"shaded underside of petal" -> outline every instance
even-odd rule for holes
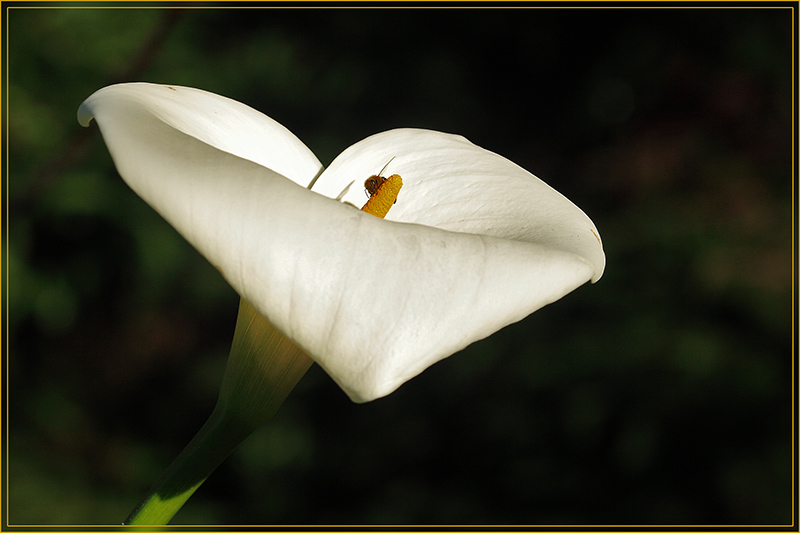
[[[96,98],[84,109],[95,117],[118,169],[128,184],[221,271],[233,288],[320,364],[354,401],[361,402],[384,396],[434,363],[555,300],[591,279],[596,269],[580,254],[542,243],[457,232],[416,224],[382,220],[297,185],[270,169],[206,143],[166,122],[149,105],[130,99],[123,104]]]
[[[86,126],[91,119],[95,108],[131,105],[146,110],[177,130],[194,137],[218,149],[257,163],[287,177],[306,188],[321,171],[323,167],[314,154],[295,136],[286,128],[269,117],[235,100],[194,88],[143,83],[126,83],[106,87],[97,91],[86,100],[78,112],[79,121]]]
[[[587,215],[565,197],[540,179],[503,157],[475,145],[463,137],[422,129],[397,129],[374,135],[348,148],[328,167],[314,184],[313,190],[335,198],[348,184],[353,183],[341,199],[360,207],[366,200],[363,184],[365,179],[389,163],[385,174],[401,174],[404,185],[397,202],[387,216],[389,220],[418,223],[458,232],[479,234],[546,245],[578,254],[593,266],[592,282],[599,279],[605,267],[605,258],[598,231]]]

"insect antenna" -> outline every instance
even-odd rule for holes
[[[378,177],[382,176],[383,173],[390,163],[394,160],[396,156],[393,156],[384,166],[381,170],[377,175]]]

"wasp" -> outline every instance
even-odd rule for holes
[[[391,162],[396,156],[391,158],[377,175],[372,175],[366,179],[364,183],[365,191],[370,198],[375,195],[380,187],[386,180],[387,178],[382,176],[383,173],[388,166]]]

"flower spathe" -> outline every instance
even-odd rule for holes
[[[388,394],[432,364],[549,304],[586,282],[599,280],[606,262],[595,225],[577,206],[521,167],[458,136],[420,129],[398,129],[374,135],[346,149],[325,171],[312,152],[280,124],[241,103],[196,89],[140,83],[114,85],[97,91],[82,104],[77,115],[84,126],[95,119],[122,178],[221,271],[233,288],[322,367],[355,402],[369,401]],[[402,175],[403,188],[384,221],[355,209],[367,201],[362,183],[391,161],[387,173]]]

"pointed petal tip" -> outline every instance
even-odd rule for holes
[[[370,383],[354,387],[352,383],[348,386],[338,382],[337,383],[347,395],[352,402],[356,404],[362,404],[371,402],[389,395],[396,391],[406,380],[399,382],[390,386],[375,384],[377,383]]]
[[[147,116],[156,118],[178,132],[195,138],[217,149],[254,162],[278,173],[305,187],[321,172],[322,166],[314,154],[291,132],[273,119],[241,102],[203,90],[175,85],[168,85],[139,82],[113,84],[99,89],[85,100],[78,110],[78,121],[86,127],[93,118],[105,130],[104,135],[129,129],[130,124]]]
[[[589,281],[593,284],[596,283],[603,275],[606,264],[606,256],[603,247],[602,240],[597,229],[593,227],[590,230],[599,245],[596,256],[594,257],[594,261],[589,261],[589,263],[593,268],[593,274]]]
[[[84,127],[88,127],[91,122],[93,118],[93,113],[89,110],[87,105],[88,99],[79,106],[77,113],[77,119],[80,125]]]
[[[589,280],[591,284],[594,284],[600,280],[603,275],[604,271],[604,264],[599,270],[595,272]]]

